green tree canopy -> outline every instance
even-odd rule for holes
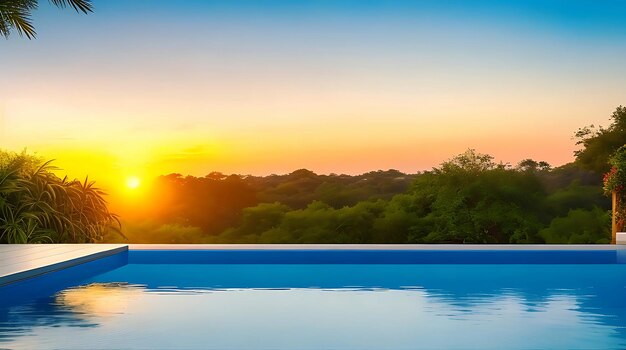
[[[438,168],[417,178],[411,192],[416,200],[422,202],[419,206],[422,217],[418,223],[411,228],[411,241],[426,243],[496,243],[533,242],[537,240],[534,234],[539,226],[539,213],[543,205],[544,190],[538,178],[532,173],[517,171],[501,163],[494,163],[491,156],[478,153],[471,149],[444,163]]]
[[[582,209],[576,209],[570,210],[567,216],[554,218],[548,227],[540,231],[539,235],[548,243],[590,244],[591,243],[608,244],[611,240],[609,227],[611,219],[608,211],[596,207],[590,210]]]

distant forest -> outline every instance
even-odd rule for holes
[[[626,108],[619,106],[613,114],[611,125],[605,128],[590,126],[579,129],[574,135],[580,148],[575,154],[575,162],[554,168],[544,161],[527,159],[513,165],[496,162],[490,155],[481,154],[471,149],[444,162],[433,170],[408,175],[397,170],[375,171],[356,176],[331,174],[319,175],[304,168],[286,175],[254,176],[226,175],[216,172],[200,177],[172,174],[159,177],[151,191],[160,205],[140,219],[123,223],[125,238],[113,233],[104,240],[149,243],[610,243],[610,199],[603,194],[602,177],[609,169],[608,158],[626,142]]]

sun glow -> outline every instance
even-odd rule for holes
[[[131,189],[135,189],[139,187],[141,185],[141,181],[138,177],[134,176],[131,176],[126,179],[126,184],[127,188]]]

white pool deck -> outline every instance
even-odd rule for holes
[[[46,273],[62,269],[115,254],[127,250],[128,246],[124,244],[5,244],[0,246],[0,286]]]
[[[55,271],[129,250],[621,250],[626,249],[626,245],[494,245],[472,245],[468,244],[460,245],[438,244],[346,244],[342,245],[326,244],[312,244],[308,245],[288,244],[129,244],[31,244],[11,245],[5,244],[0,246],[0,286],[5,285],[39,275]]]

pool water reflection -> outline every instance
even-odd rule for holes
[[[23,349],[52,348],[74,349],[95,348],[210,349],[496,349],[609,349],[626,347],[626,268],[620,264],[572,265],[370,265],[366,264],[312,265],[128,264],[66,286],[51,294],[15,304],[7,303],[0,307],[0,347]]]

